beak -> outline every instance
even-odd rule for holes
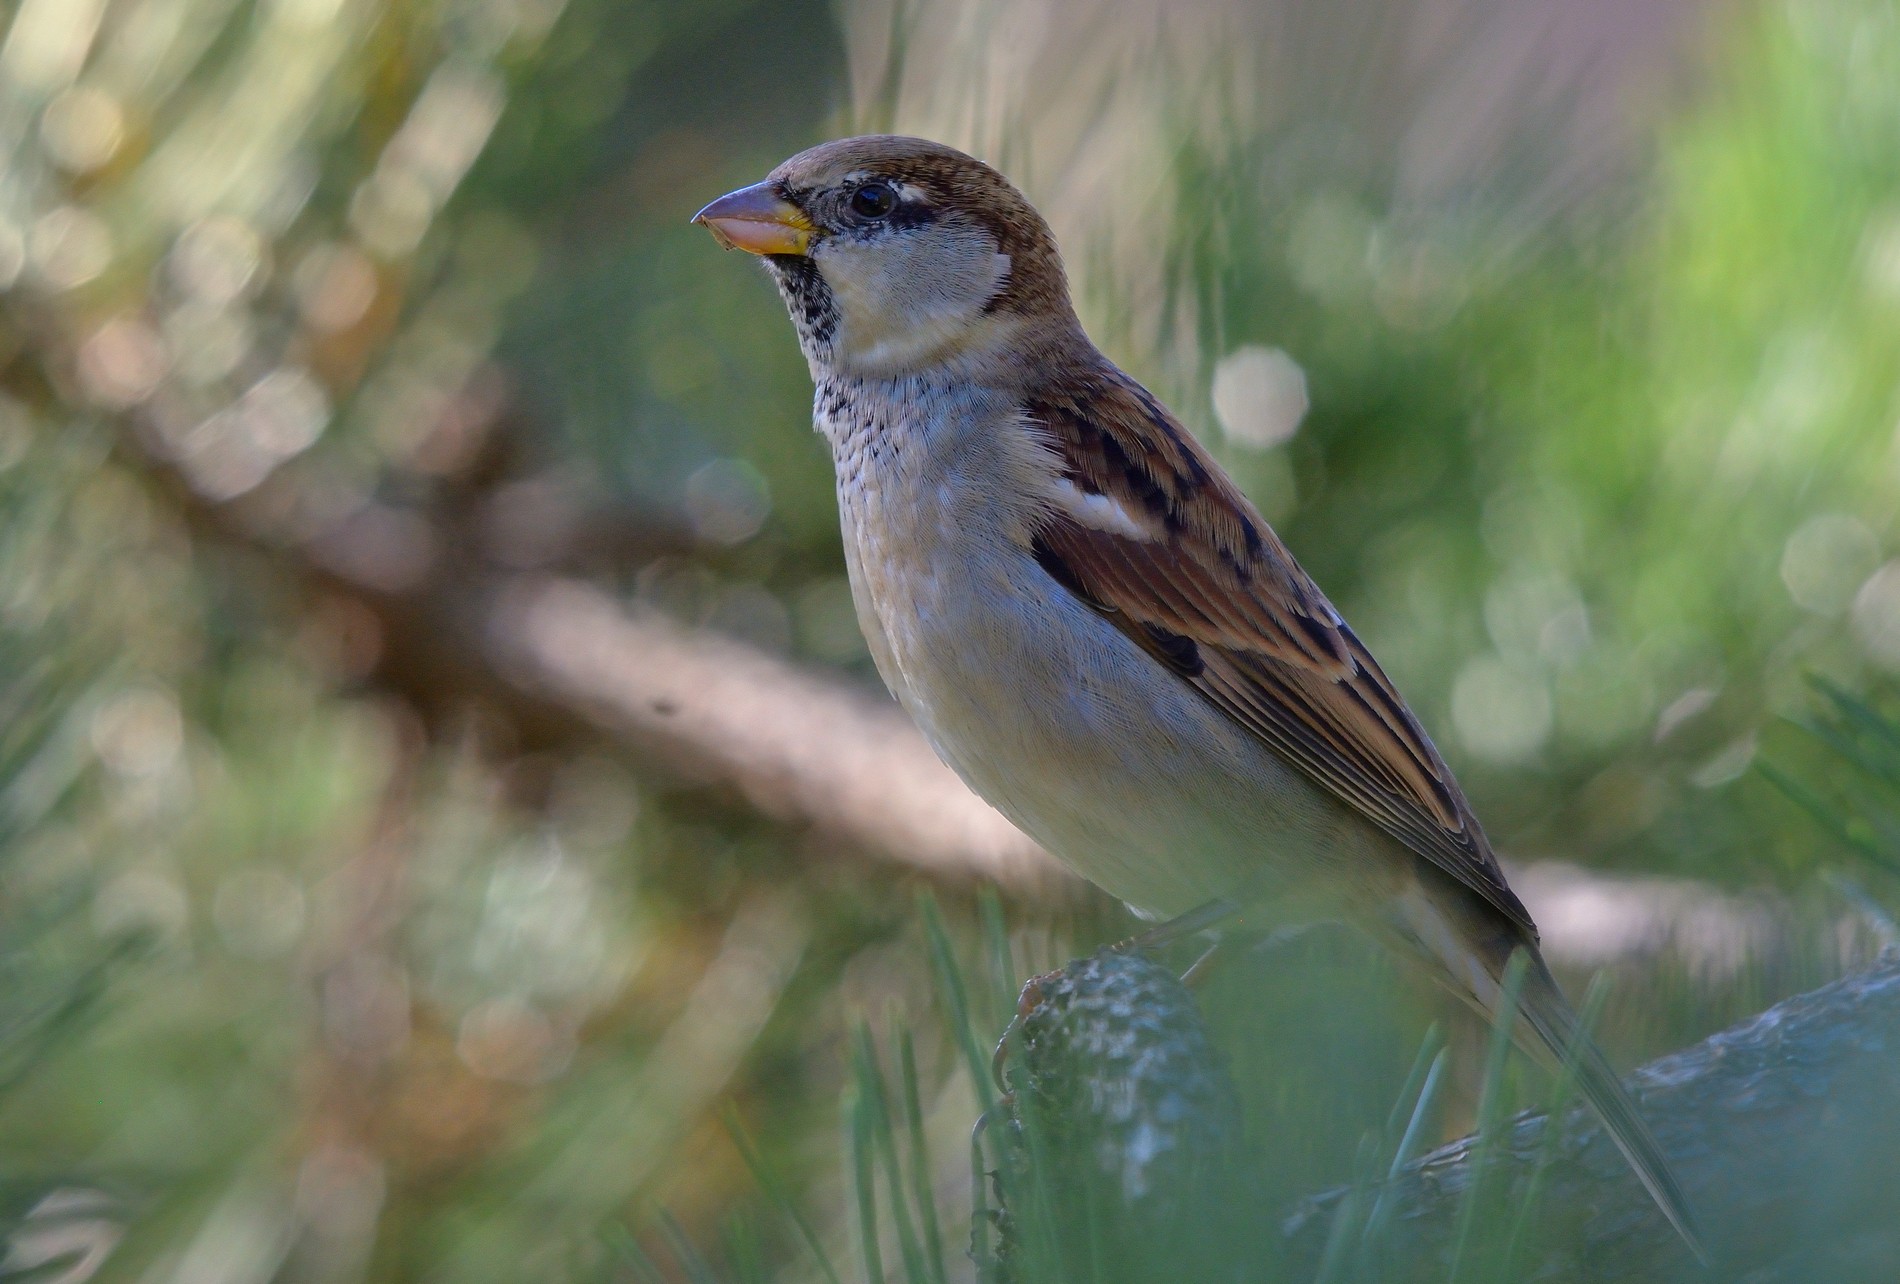
[[[815,229],[802,211],[776,194],[773,183],[761,182],[722,196],[699,211],[691,221],[695,224],[704,224],[724,249],[739,249],[756,255],[802,255],[806,253]]]

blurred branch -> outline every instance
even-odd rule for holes
[[[381,640],[375,679],[423,712],[445,717],[479,704],[506,718],[524,747],[552,747],[606,737],[673,778],[731,787],[762,813],[856,852],[951,882],[989,879],[1019,895],[1051,897],[1074,881],[1043,851],[957,779],[893,702],[842,679],[777,657],[751,645],[629,606],[585,582],[494,556],[496,512],[539,483],[513,480],[516,431],[497,430],[486,456],[424,509],[371,503],[310,527],[294,516],[316,508],[287,469],[243,501],[208,500],[162,461],[147,459],[194,532],[252,547],[320,593],[345,596],[376,619]],[[1795,928],[1789,907],[1767,896],[1730,896],[1697,881],[1603,874],[1559,861],[1514,866],[1510,874],[1540,925],[1553,962],[1585,968],[1669,955],[1706,974],[1722,974],[1787,943]],[[690,534],[626,513],[574,515],[537,515],[539,527],[571,532],[543,549],[543,565],[626,565],[693,548]]]
[[[1780,895],[1767,891],[1729,892],[1699,880],[1596,870],[1557,859],[1507,863],[1507,876],[1538,924],[1545,954],[1554,965],[1583,972],[1633,961],[1674,959],[1701,977],[1730,977],[1766,960],[1800,953],[1818,932],[1834,945],[1843,966],[1866,961],[1885,941],[1868,946],[1863,938],[1879,936],[1864,912],[1818,923]]]
[[[1896,1185],[1894,1156],[1900,1153],[1900,1096],[1894,1092],[1892,1050],[1900,1038],[1900,953],[1889,951],[1875,968],[1781,1003],[1741,1025],[1646,1067],[1635,1075],[1637,1094],[1703,1219],[1719,1266],[1746,1267],[1750,1281],[1889,1279],[1900,1252],[1900,1185]],[[1590,1281],[1704,1278],[1595,1122],[1578,1110],[1561,1119],[1561,1135],[1546,1143],[1547,1117],[1522,1117],[1491,1148],[1496,1168],[1484,1179],[1514,1206],[1539,1181],[1539,1244],[1519,1258],[1513,1278]],[[1473,1186],[1478,1139],[1468,1137],[1428,1155],[1407,1169],[1390,1192],[1396,1203],[1383,1258],[1397,1266],[1391,1279],[1444,1279],[1462,1206]],[[1348,1193],[1336,1191],[1307,1202],[1288,1223],[1289,1240],[1296,1255],[1316,1261],[1325,1249],[1333,1213]]]
[[[964,786],[939,760],[898,707],[729,639],[682,628],[650,613],[630,614],[597,591],[572,581],[546,579],[518,582],[497,596],[488,614],[485,644],[501,669],[523,689],[539,693],[651,748],[671,764],[731,781],[756,807],[780,820],[806,824],[936,876],[988,878],[1018,890],[1032,890],[1059,877],[1046,854]]]
[[[1069,878],[1040,848],[961,784],[891,701],[735,640],[671,623],[652,611],[631,611],[604,592],[576,580],[520,571],[486,557],[483,530],[501,486],[441,487],[429,511],[372,502],[312,528],[295,517],[314,508],[288,469],[238,504],[209,500],[161,460],[146,459],[194,533],[252,548],[317,594],[344,597],[375,619],[379,638],[374,677],[426,715],[450,716],[481,705],[507,719],[523,747],[548,747],[610,737],[654,769],[687,782],[730,786],[774,821],[815,831],[823,840],[949,881],[989,879],[1018,894],[1051,897]],[[581,546],[557,549],[561,562],[606,547],[669,552],[681,537],[667,528],[639,534],[637,522],[624,517],[576,521]]]

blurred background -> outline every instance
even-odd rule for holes
[[[936,766],[875,683],[845,591],[827,455],[809,430],[809,376],[764,274],[686,223],[698,206],[823,137],[890,128],[956,143],[1005,168],[1057,226],[1091,333],[1217,451],[1387,666],[1465,781],[1572,985],[1608,969],[1604,1043],[1629,1066],[1863,963],[1891,933],[1896,842],[1809,734],[1819,679],[1880,706],[1900,669],[1900,17],[1891,0],[778,0],[9,0],[0,41],[0,1193],[8,1272],[168,1282],[691,1278],[697,1252],[747,1278],[822,1279],[791,1219],[771,1214],[722,1117],[752,1137],[816,1239],[855,1262],[840,1106],[858,1021],[914,1087],[957,1276],[976,1095],[945,1027],[917,896],[934,896],[990,1037],[1021,978],[1132,929],[1126,913],[1064,877]],[[1366,1120],[1381,1120],[1440,1001],[1353,938],[1317,932],[1271,970],[1209,989],[1284,1198],[1343,1179]]]

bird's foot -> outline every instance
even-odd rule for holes
[[[1181,974],[1180,980],[1183,985],[1191,989],[1198,989],[1212,972],[1217,956],[1228,957],[1221,953],[1224,941],[1216,940]]]
[[[1181,940],[1222,924],[1239,915],[1241,906],[1233,900],[1224,897],[1211,900],[1196,908],[1117,943],[1109,948],[1117,953],[1146,952],[1164,948]]]

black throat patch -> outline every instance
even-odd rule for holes
[[[834,342],[839,316],[836,300],[815,263],[805,255],[770,255],[765,258],[766,265],[779,287],[808,358],[827,353]]]

